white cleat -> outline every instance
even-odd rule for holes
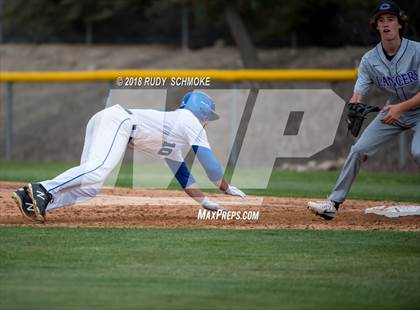
[[[326,201],[316,201],[314,202],[310,201],[307,205],[309,210],[319,216],[326,220],[331,220],[335,218],[336,216],[337,210],[333,201],[329,200],[324,200]]]

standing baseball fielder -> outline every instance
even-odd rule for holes
[[[381,146],[402,132],[411,128],[414,132],[411,147],[411,152],[416,162],[420,166],[420,86],[419,82],[420,64],[420,43],[403,38],[402,36],[407,26],[407,17],[403,14],[398,5],[390,1],[383,1],[377,7],[371,20],[371,24],[380,35],[381,41],[376,47],[366,53],[362,58],[359,69],[358,77],[350,103],[355,104],[362,102],[370,87],[374,85],[389,95],[386,105],[373,121],[369,125],[358,140],[352,147],[336,184],[327,201],[309,202],[308,207],[311,211],[327,220],[335,218],[339,205],[343,203],[360,168],[362,162],[377,152]]]
[[[219,162],[214,155],[208,141],[205,128],[208,122],[219,118],[215,111],[215,104],[212,98],[202,91],[194,91],[186,94],[177,110],[167,112],[137,109],[128,110],[119,105],[115,105],[99,112],[90,119],[87,126],[84,146],[79,166],[70,169],[51,180],[47,180],[39,183],[31,183],[13,193],[13,197],[23,216],[29,219],[44,222],[46,215],[46,210],[79,203],[93,197],[97,194],[111,171],[118,165],[124,154],[128,144],[139,150],[149,154],[163,158],[186,193],[205,208],[211,210],[224,210],[219,204],[211,200],[202,193],[184,161],[182,151],[191,147],[204,168],[209,179],[215,183],[217,187],[226,194],[244,198],[245,194],[237,188],[228,184],[223,177],[223,172]]]

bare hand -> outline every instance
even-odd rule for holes
[[[349,103],[353,104],[357,104],[361,102],[363,102],[364,96],[360,94],[356,93],[353,93],[352,97],[350,98]]]
[[[385,106],[382,110],[386,112],[389,112],[380,120],[384,123],[390,125],[394,124],[400,117],[401,113],[400,109],[398,104],[396,105],[389,105]]]

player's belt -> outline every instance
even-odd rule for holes
[[[137,125],[135,124],[133,124],[132,127],[132,129],[130,137],[128,143],[131,143],[133,139],[133,134],[136,129],[137,129]]]

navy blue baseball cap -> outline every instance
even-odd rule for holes
[[[395,2],[391,1],[381,1],[376,8],[372,17],[373,20],[376,20],[380,15],[385,14],[385,13],[394,15],[398,17],[402,16],[401,15],[401,10],[400,8]]]

